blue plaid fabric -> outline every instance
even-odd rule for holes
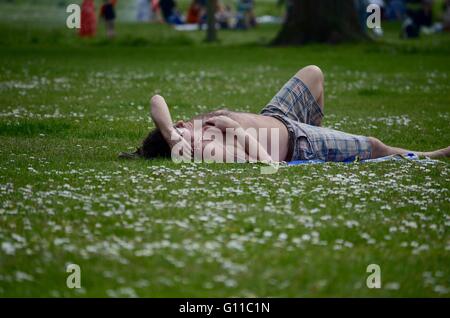
[[[277,118],[285,124],[289,132],[289,148],[288,161],[303,160],[346,161],[353,160],[357,157],[362,160],[371,158],[371,147],[369,139],[364,136],[354,135],[322,127],[319,126],[324,115],[322,110],[306,85],[298,78],[293,76],[281,89],[261,112],[262,115],[271,116]]]

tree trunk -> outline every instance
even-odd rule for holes
[[[286,0],[291,3],[287,10],[287,16],[282,28],[272,43],[275,45],[299,45],[312,42],[327,43],[335,43],[360,40],[365,38],[365,34],[361,27],[354,0]]]
[[[216,4],[216,0],[208,0],[207,3],[207,28],[206,41],[209,42],[213,42],[217,40],[216,24],[215,15]]]

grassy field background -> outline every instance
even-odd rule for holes
[[[379,42],[336,46],[315,45],[293,48],[274,48],[266,46],[280,28],[276,25],[262,25],[248,32],[220,31],[220,43],[203,44],[203,32],[178,32],[164,25],[131,23],[131,2],[120,1],[118,36],[113,42],[106,41],[102,24],[97,38],[83,41],[64,26],[64,7],[51,1],[0,1],[0,234],[0,296],[91,297],[285,296],[290,297],[337,296],[449,297],[450,280],[449,160],[431,164],[389,162],[376,164],[328,164],[285,168],[273,175],[260,175],[259,165],[175,164],[169,161],[121,161],[116,158],[119,151],[134,149],[152,126],[148,114],[148,98],[156,92],[165,96],[177,120],[224,106],[233,110],[258,112],[299,67],[315,63],[323,69],[326,79],[325,126],[359,134],[376,136],[387,143],[412,149],[429,150],[450,145],[450,35],[442,34],[405,41],[398,39],[398,24],[385,24],[386,36]],[[366,266],[373,263],[381,266],[382,289],[366,288]],[[81,266],[81,289],[66,288],[66,266],[72,262]],[[258,2],[259,14],[282,14],[271,1]]]

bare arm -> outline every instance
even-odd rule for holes
[[[173,124],[168,106],[163,97],[159,95],[155,95],[151,98],[150,105],[151,103],[151,108],[150,112],[152,119],[157,127],[159,128],[164,138],[172,150],[173,146],[180,142],[182,143],[184,150],[186,148],[190,155],[191,149],[191,144],[189,143],[179,135],[175,129],[174,130]]]
[[[252,135],[248,133],[240,126],[236,128],[236,133],[238,137],[238,141],[245,150],[249,157],[249,161],[255,161],[267,163],[272,163],[273,160],[266,150],[257,139],[255,139]],[[251,145],[257,145],[256,152],[256,158],[254,158],[252,153],[250,149]]]
[[[160,130],[165,140],[170,144],[171,140],[171,135],[174,130],[170,112],[167,104],[162,96],[158,95],[154,95],[150,101],[151,107],[150,111],[151,117],[155,124]]]

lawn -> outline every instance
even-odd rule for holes
[[[29,6],[23,0],[16,4],[0,0],[0,191],[0,297],[38,297],[206,297],[261,296],[310,297],[349,296],[364,297],[450,297],[450,171],[448,159],[436,163],[390,162],[371,164],[350,164],[332,163],[284,168],[271,175],[262,175],[257,164],[181,164],[160,160],[118,161],[117,153],[135,148],[153,125],[148,116],[148,98],[157,93],[164,95],[176,119],[186,119],[198,113],[224,107],[234,110],[258,112],[300,66],[319,64],[326,76],[325,126],[359,134],[375,136],[392,145],[425,151],[450,145],[450,35],[433,35],[419,40],[399,41],[397,24],[386,24],[386,36],[378,42],[335,46],[315,45],[293,48],[274,48],[267,45],[280,26],[267,24],[247,32],[219,32],[220,43],[203,44],[203,32],[177,32],[165,26],[118,21],[119,36],[111,43],[104,38],[102,25],[97,39],[81,40],[64,27],[64,8],[49,4]],[[81,289],[66,288],[66,266],[72,262],[81,266]],[[378,264],[381,269],[381,289],[366,288],[367,265]]]

